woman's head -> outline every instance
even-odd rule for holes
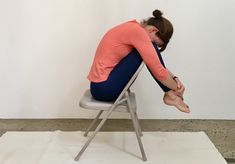
[[[168,20],[162,16],[162,12],[159,10],[154,10],[152,14],[153,14],[153,17],[151,17],[148,19],[143,21],[142,24],[146,26],[146,25],[153,26],[157,29],[156,30],[155,34],[160,40],[159,42],[163,41],[162,42],[162,44],[158,45],[160,47],[160,51],[164,51],[166,47],[169,42],[170,38],[172,37],[173,31],[173,27],[169,20]]]

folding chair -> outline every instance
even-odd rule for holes
[[[80,106],[86,109],[91,109],[100,110],[100,111],[96,117],[91,123],[83,136],[87,136],[88,133],[103,112],[103,111],[107,111],[102,120],[97,127],[93,133],[88,139],[87,141],[74,160],[78,161],[81,156],[92,140],[104,124],[105,122],[113,111],[122,112],[126,112],[130,113],[130,114],[133,124],[137,138],[142,156],[142,160],[145,161],[147,160],[146,156],[141,139],[142,133],[137,115],[136,110],[136,102],[135,95],[134,93],[130,91],[130,87],[134,81],[137,77],[144,65],[143,61],[137,70],[123,90],[116,100],[116,101],[112,102],[108,102],[98,101],[92,98],[92,96],[90,92],[90,90],[87,90],[83,96],[80,101]]]

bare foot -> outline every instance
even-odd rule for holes
[[[166,105],[174,106],[182,112],[189,113],[190,113],[190,110],[188,105],[184,103],[182,98],[174,94],[174,93],[170,91],[166,93],[165,94],[163,100]]]

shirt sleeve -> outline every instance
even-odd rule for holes
[[[130,43],[131,43],[133,47],[135,47],[140,54],[144,62],[149,68],[156,79],[160,80],[164,80],[169,74],[168,70],[162,65],[155,49],[149,37],[145,31],[143,29],[133,28],[131,32],[128,34],[130,34],[129,37]]]

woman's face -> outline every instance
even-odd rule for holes
[[[155,42],[158,46],[162,46],[164,43],[160,37],[155,34],[159,31],[156,27],[152,26],[149,30],[148,33],[150,38],[152,42]]]

